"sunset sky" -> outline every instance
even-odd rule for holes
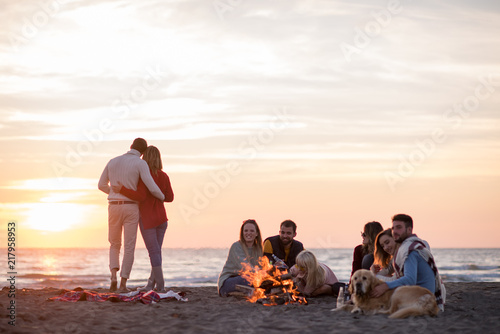
[[[166,205],[169,222],[164,247],[227,247],[237,239],[242,220],[256,218],[264,237],[278,233],[280,221],[292,218],[298,225],[298,238],[307,248],[354,247],[361,242],[360,232],[366,222],[376,220],[389,228],[393,214],[406,213],[414,217],[415,232],[433,247],[500,247],[500,3],[496,1],[380,1],[292,0],[62,1],[3,1],[0,5],[0,137],[2,145],[0,184],[1,245],[6,241],[7,221],[17,221],[17,247],[107,247],[107,200],[96,184],[108,160],[127,152],[134,138],[142,137],[161,150],[165,172],[170,176],[176,200]],[[137,247],[144,247],[140,236]]]

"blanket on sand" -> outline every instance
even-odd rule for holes
[[[67,291],[59,296],[49,298],[48,301],[60,301],[69,302],[86,301],[103,302],[107,301],[116,302],[136,302],[138,301],[147,304],[155,303],[163,299],[176,299],[182,301],[187,301],[188,299],[184,297],[185,293],[176,293],[172,291],[168,291],[167,293],[158,293],[154,291],[143,292],[135,291],[128,293],[99,293],[94,291],[79,289],[74,289],[76,290]]]

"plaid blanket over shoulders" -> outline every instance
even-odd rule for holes
[[[408,256],[411,252],[415,251],[428,263],[434,274],[435,278],[435,295],[437,304],[441,311],[444,311],[444,306],[446,298],[446,289],[439,274],[439,273],[432,254],[430,250],[427,246],[427,243],[415,235],[412,235],[402,242],[393,259],[393,263],[396,274],[398,278],[404,276],[404,264]]]

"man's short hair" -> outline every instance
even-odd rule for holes
[[[133,142],[130,148],[138,151],[142,154],[145,152],[148,146],[146,140],[142,138],[136,138]]]
[[[408,215],[404,214],[397,214],[392,217],[392,221],[403,221],[405,225],[406,228],[413,228],[413,222],[412,218]]]
[[[280,228],[284,226],[287,227],[291,227],[293,228],[293,232],[296,233],[297,226],[296,226],[295,222],[292,222],[294,221],[288,219],[288,220],[283,221],[280,225]]]

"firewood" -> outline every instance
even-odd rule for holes
[[[241,292],[247,295],[248,296],[252,296],[255,290],[253,287],[251,287],[243,285],[236,285],[235,287],[237,291]]]

